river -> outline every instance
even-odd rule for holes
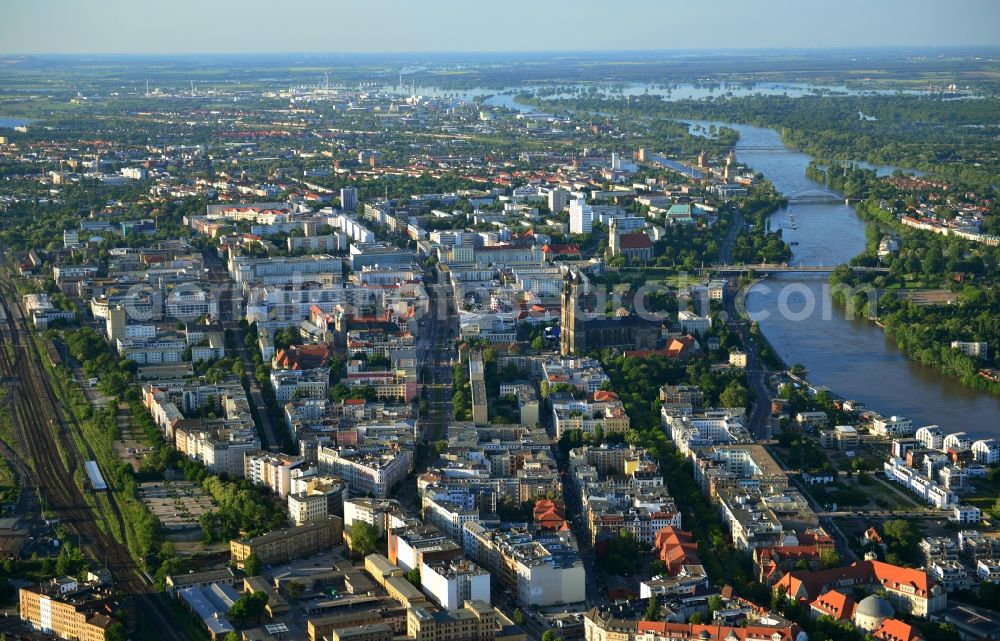
[[[460,88],[444,88],[431,85],[412,85],[405,81],[404,75],[402,84],[386,85],[379,89],[386,93],[409,96],[413,93],[422,96],[434,98],[452,98],[456,100],[471,101],[483,98],[484,104],[524,112],[532,111],[531,107],[519,103],[513,98],[517,93],[540,91],[539,98],[548,99],[573,97],[593,92],[612,97],[658,96],[667,101],[696,100],[711,98],[717,99],[758,95],[797,97],[821,95],[924,95],[931,92],[920,90],[859,89],[842,85],[822,85],[792,82],[770,82],[698,83],[684,82],[657,84],[612,82],[598,83],[557,83],[512,85],[498,88],[482,87]]]
[[[28,119],[0,117],[0,129],[5,128],[13,129],[14,128],[29,125],[36,121]]]
[[[966,387],[934,369],[911,361],[869,320],[847,318],[844,310],[833,305],[828,292],[826,275],[800,275],[784,274],[771,277],[751,289],[746,298],[747,309],[759,322],[763,334],[786,363],[803,365],[813,386],[825,387],[842,398],[863,401],[871,411],[911,418],[916,426],[938,424],[947,432],[964,431],[973,436],[1000,436],[1000,397]],[[831,266],[846,262],[864,250],[865,226],[852,207],[844,204],[794,204],[771,215],[772,229],[782,228],[784,238],[793,245],[793,264]],[[712,121],[686,121],[707,128],[712,124],[730,127],[741,133],[736,149],[738,159],[764,175],[785,195],[826,188],[804,175],[811,156],[785,148],[783,153],[772,149],[784,147],[777,130]],[[515,102],[511,93],[494,95],[487,103],[528,112],[534,108]],[[893,172],[893,167],[858,163],[884,174]],[[792,314],[781,314],[781,302]]]
[[[1000,398],[966,387],[931,368],[914,363],[896,349],[895,345],[871,321],[846,319],[845,309],[833,305],[826,289],[827,276],[781,274],[772,277],[753,287],[746,297],[747,310],[758,320],[763,334],[786,363],[804,365],[810,382],[845,398],[864,401],[869,409],[888,415],[900,415],[912,419],[916,427],[936,423],[946,431],[965,431],[974,436],[1000,436]],[[842,204],[798,204],[774,213],[771,218],[772,228],[781,228],[786,241],[793,242],[793,264],[829,266],[845,262],[865,249],[865,226],[852,207]],[[782,147],[779,134],[773,129],[727,124],[741,133],[736,149],[737,158],[765,176],[784,194],[825,188],[804,176],[810,156],[790,150],[784,153],[754,151],[745,149]],[[781,313],[781,300],[790,314]]]

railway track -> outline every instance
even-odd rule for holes
[[[148,577],[138,568],[124,545],[98,527],[93,510],[88,506],[74,479],[76,471],[82,464],[81,455],[69,431],[70,427],[61,411],[61,404],[41,368],[39,354],[16,299],[16,292],[10,282],[5,279],[0,281],[0,342],[12,346],[15,356],[12,360],[6,350],[0,349],[0,377],[17,379],[10,401],[12,423],[23,456],[34,463],[34,471],[21,467],[37,487],[48,511],[56,516],[67,531],[77,538],[81,548],[88,557],[104,562],[112,574],[117,589],[130,595],[147,624],[156,630],[157,637],[171,641],[184,641],[188,637],[173,626],[169,614]],[[109,493],[108,498],[123,535],[125,523],[113,496]]]

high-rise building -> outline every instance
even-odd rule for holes
[[[358,192],[357,188],[348,186],[340,189],[341,208],[346,212],[352,212],[356,211],[358,204]]]
[[[587,204],[585,199],[580,198],[573,201],[569,204],[570,220],[570,232],[576,234],[587,234],[591,233],[594,216],[593,208]]]
[[[552,213],[560,213],[566,208],[568,201],[568,192],[564,189],[557,187],[550,190],[548,197],[548,204],[549,208]]]

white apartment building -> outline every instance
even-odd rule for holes
[[[249,283],[259,282],[274,284],[288,284],[306,281],[337,282],[343,278],[343,260],[334,256],[321,254],[287,258],[254,259],[239,255],[231,255],[228,267],[231,278],[241,287]]]
[[[412,468],[413,454],[411,450],[382,448],[379,452],[359,449],[338,448],[321,446],[318,450],[317,457],[318,466],[322,472],[341,477],[349,487],[352,495],[385,498],[395,485],[403,481]]]
[[[966,432],[957,432],[946,435],[943,439],[941,449],[945,452],[952,449],[958,450],[968,448],[970,448],[972,444],[972,439],[968,436]]]
[[[1000,441],[991,437],[986,439],[978,440],[973,443],[971,447],[974,459],[978,462],[985,465],[992,465],[1000,463]]]
[[[872,434],[884,437],[891,438],[913,434],[914,430],[912,420],[898,416],[885,417],[880,415],[872,421]]]
[[[928,575],[944,587],[947,592],[958,590],[966,589],[970,584],[969,576],[963,564],[956,560],[936,560],[929,565],[928,571]]]
[[[407,526],[408,519],[402,506],[396,499],[352,498],[344,501],[344,527],[349,530],[355,522],[364,522],[374,526],[380,535],[384,535],[387,530]]]
[[[977,563],[977,576],[980,580],[995,583],[1000,583],[1000,560],[979,560]]]
[[[594,218],[593,208],[587,204],[585,199],[579,198],[569,202],[570,233],[577,234],[588,234],[592,232],[592,225]]]
[[[951,341],[951,348],[972,357],[985,359],[988,354],[988,343],[984,341]]]
[[[64,230],[63,235],[64,248],[70,248],[78,246],[80,244],[79,239],[79,231],[70,229],[72,230]]]
[[[117,347],[119,352],[125,359],[134,361],[140,365],[182,362],[186,344],[183,338],[172,336],[160,336],[150,338],[119,339]]]
[[[240,430],[220,435],[210,432],[194,432],[185,434],[185,453],[190,458],[201,462],[212,474],[227,474],[232,477],[237,478],[242,477],[244,470],[244,458],[246,453],[260,450],[260,441],[255,434],[248,430]]]
[[[271,382],[278,403],[282,405],[296,399],[308,398],[315,399],[323,399],[327,396],[329,381],[329,370],[325,368],[318,368],[313,370],[294,370],[272,369],[270,376]]]
[[[421,562],[420,569],[421,588],[435,602],[446,610],[457,610],[463,607],[466,600],[479,600],[490,603],[490,573],[464,558],[450,561]]]
[[[345,234],[329,234],[327,235],[305,236],[289,236],[287,239],[287,247],[290,252],[302,250],[309,252],[324,251],[328,252],[345,251],[348,245]]]
[[[982,513],[980,509],[974,506],[963,504],[955,506],[949,520],[961,524],[975,524],[982,522]]]
[[[929,504],[938,509],[948,509],[958,504],[960,498],[953,492],[915,470],[906,466],[905,460],[896,457],[884,462],[884,471],[887,478],[901,484]]]
[[[561,401],[552,403],[552,415],[557,438],[573,430],[579,429],[586,434],[593,434],[599,429],[605,434],[626,432],[630,426],[630,419],[617,395],[607,392],[597,392],[594,401],[575,400],[571,401]],[[602,399],[601,395],[608,395]]]
[[[557,187],[550,190],[548,194],[548,205],[549,209],[553,214],[562,212],[566,207],[568,202],[569,192],[561,188]]]
[[[697,414],[689,415],[681,413],[675,414],[664,408],[661,412],[661,422],[667,430],[668,434],[682,454],[689,456],[696,450],[716,445],[753,442],[753,438],[745,428],[742,415],[728,410],[706,410]]]
[[[610,381],[610,379],[597,359],[582,357],[577,358],[551,358],[543,362],[541,366],[544,381],[548,384],[567,383],[572,385],[579,390],[592,394],[600,390],[604,383]]]
[[[192,320],[204,316],[219,317],[218,301],[210,292],[197,287],[182,286],[172,290],[166,295],[165,308],[167,317],[185,320]]]
[[[465,527],[463,546],[467,556],[498,577],[503,584],[515,592],[517,600],[523,607],[544,606],[584,602],[585,598],[585,571],[571,533],[537,536],[523,530],[490,530],[477,523],[468,523]]]
[[[297,527],[306,522],[318,519],[330,515],[342,514],[344,497],[346,493],[346,485],[336,478],[309,472],[302,474],[300,468],[292,471],[292,487],[288,497],[289,518],[292,524]]]
[[[449,538],[461,542],[465,523],[472,522],[477,522],[480,518],[479,510],[475,508],[473,495],[467,492],[438,493],[432,492],[426,492],[422,500],[424,521],[436,527]],[[460,494],[461,502],[450,500],[452,494]]]
[[[942,428],[937,425],[929,425],[917,429],[914,436],[921,446],[928,449],[941,450],[943,445],[944,435]]]
[[[683,332],[702,334],[708,331],[712,325],[712,320],[710,316],[701,316],[692,311],[686,310],[680,310],[678,313],[678,322],[681,327]]]
[[[291,491],[291,471],[303,464],[304,460],[300,457],[293,457],[263,451],[254,453],[246,453],[244,461],[244,478],[256,485],[261,485],[268,488],[282,499],[286,499]]]

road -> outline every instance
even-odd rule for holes
[[[796,487],[809,503],[811,508],[819,517],[820,523],[829,534],[834,537],[835,543],[838,553],[845,562],[851,562],[860,560],[857,555],[853,550],[850,540],[833,519],[834,514],[827,514],[825,517],[820,511],[821,507],[807,491],[798,475],[789,473],[789,480]]]
[[[588,527],[586,523],[580,494],[576,490],[571,482],[564,476],[562,485],[563,489],[563,500],[567,510],[567,518],[573,525],[579,552],[585,570],[586,582],[585,591],[586,603],[588,608],[610,604],[597,580],[597,570],[595,566],[595,553],[591,545]]]
[[[770,392],[767,386],[767,373],[760,359],[759,351],[749,335],[749,324],[738,313],[737,302],[743,292],[737,291],[735,279],[731,279],[726,289],[724,304],[729,330],[738,335],[747,353],[747,378],[748,386],[755,399],[747,427],[757,440],[769,440],[771,435],[770,426]],[[733,223],[730,227],[719,251],[719,264],[726,265],[732,263],[735,240],[745,224],[743,214],[739,209],[734,209]]]
[[[735,241],[745,224],[743,213],[739,208],[734,208],[733,219],[726,236],[723,240],[718,259],[719,265],[731,265],[733,262],[733,252]]]
[[[770,420],[771,416],[771,393],[767,386],[767,371],[760,359],[760,353],[750,336],[749,322],[742,319],[737,311],[736,302],[743,292],[735,291],[737,284],[735,280],[731,280],[726,288],[725,305],[729,330],[738,334],[747,354],[747,383],[754,398],[753,408],[747,427],[756,440],[766,441],[771,438]]]
[[[454,388],[452,364],[455,342],[459,329],[457,309],[452,286],[447,280],[447,275],[433,268],[425,273],[425,284],[429,297],[429,315],[421,320],[417,341],[417,354],[423,376],[424,397],[428,404],[428,415],[422,422],[422,437],[425,442],[430,443],[447,438],[447,425],[453,418],[452,399]]]
[[[276,430],[267,409],[267,405],[254,375],[255,365],[245,344],[246,332],[240,325],[242,307],[235,284],[230,278],[225,265],[219,257],[212,252],[203,252],[204,265],[209,269],[209,283],[220,292],[218,304],[220,320],[226,330],[231,332],[236,342],[235,352],[242,362],[249,384],[248,400],[257,424],[264,449],[279,451],[283,443]]]

